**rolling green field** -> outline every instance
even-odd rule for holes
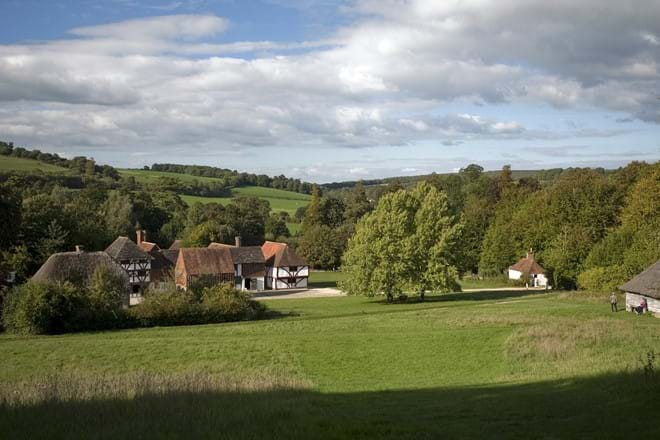
[[[229,203],[233,197],[246,196],[258,197],[269,201],[273,212],[285,211],[292,215],[295,213],[296,209],[302,206],[306,206],[311,198],[309,195],[272,188],[252,186],[245,186],[232,189],[232,197],[207,197],[184,195],[181,196],[186,203],[190,205],[196,202],[205,203],[219,203],[225,205]],[[201,177],[185,174],[155,171],[120,169],[120,174],[125,177],[132,176],[139,182],[146,183],[156,180],[161,177],[169,177],[179,179],[183,181],[191,181],[196,179],[200,181],[218,181],[219,179],[207,177]]]
[[[0,396],[9,402],[0,407],[0,427],[5,438],[301,438],[658,438],[660,426],[656,421],[660,381],[648,366],[644,375],[643,364],[648,352],[660,353],[660,320],[623,312],[611,314],[606,299],[583,297],[577,294],[510,292],[438,295],[423,303],[387,304],[381,300],[356,297],[267,301],[273,317],[264,321],[175,328],[159,328],[47,337],[0,336]]]
[[[269,201],[272,212],[286,211],[292,216],[299,207],[306,206],[309,202],[309,196],[302,194],[295,193],[274,189],[258,187],[240,187],[232,190],[233,197],[244,196],[249,196],[256,197]],[[180,196],[188,205],[198,202],[203,203],[219,203],[225,205],[232,201],[232,197],[205,197],[185,195]]]
[[[46,173],[64,173],[70,171],[65,168],[35,160],[15,157],[0,155],[0,171],[42,171]]]

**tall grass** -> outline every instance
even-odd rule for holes
[[[170,375],[146,372],[137,372],[121,375],[105,375],[53,374],[36,377],[13,383],[0,383],[0,408],[32,405],[47,402],[61,402],[118,399],[128,400],[144,396],[155,396],[176,393],[235,392],[233,393],[308,389],[312,386],[309,381],[291,377],[279,377],[267,375],[253,375],[240,377],[227,375],[196,372]]]

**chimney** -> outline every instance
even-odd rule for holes
[[[84,247],[81,245],[76,245],[75,247],[75,251],[76,253],[80,253],[84,252]]]
[[[142,243],[143,239],[143,231],[141,230],[136,230],[136,242],[139,246]]]
[[[240,236],[236,236],[235,239],[235,246],[237,247],[241,247],[241,238]]]

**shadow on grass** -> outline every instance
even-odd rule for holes
[[[540,290],[494,290],[492,291],[468,292],[451,293],[436,295],[426,295],[423,302],[419,296],[410,296],[404,301],[395,300],[389,304],[385,298],[381,299],[373,303],[389,305],[398,305],[428,303],[448,302],[459,301],[487,301],[519,298],[537,295],[543,295],[548,293],[548,291]]]
[[[335,288],[339,287],[337,281],[316,281],[314,282],[310,282],[309,287],[310,289],[317,288]]]
[[[114,399],[76,402],[50,401],[32,406],[16,407],[0,407],[0,425],[3,438],[15,439],[68,438],[102,439],[125,438],[216,438],[249,439],[281,438],[294,439],[327,438],[411,438],[660,438],[660,425],[657,421],[657,403],[660,398],[660,380],[646,381],[642,373],[516,385],[488,386],[443,389],[401,390],[374,392],[333,393],[293,390],[258,392],[183,392],[140,395],[129,400]]]

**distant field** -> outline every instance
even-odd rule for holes
[[[299,207],[305,206],[309,203],[310,195],[302,194],[264,187],[249,186],[232,189],[233,197],[242,196],[249,196],[256,197],[269,201],[272,212],[286,211],[292,216]],[[196,202],[205,203],[219,203],[225,205],[231,202],[232,198],[228,197],[205,197],[182,195],[182,199],[189,205]]]
[[[651,368],[645,375],[642,368],[649,352],[660,353],[660,319],[621,312],[611,314],[606,296],[590,297],[579,294],[512,292],[513,291],[431,295],[425,303],[388,304],[377,298],[349,297],[264,301],[277,316],[264,321],[32,337],[0,336],[0,358],[6,360],[0,370],[0,423],[3,439],[62,438],[241,438],[333,439],[532,438],[545,439],[660,438],[660,424],[656,423],[660,378]],[[14,405],[2,404],[2,399],[25,399]]]
[[[131,176],[135,178],[135,180],[142,183],[146,183],[157,180],[161,177],[168,177],[178,179],[182,181],[191,181],[195,180],[202,181],[206,181],[208,182],[221,180],[216,178],[195,176],[187,174],[176,173],[133,169],[118,169],[120,175],[127,177]]]
[[[42,171],[48,173],[60,173],[69,171],[68,169],[54,165],[45,163],[35,160],[0,155],[0,171]]]

